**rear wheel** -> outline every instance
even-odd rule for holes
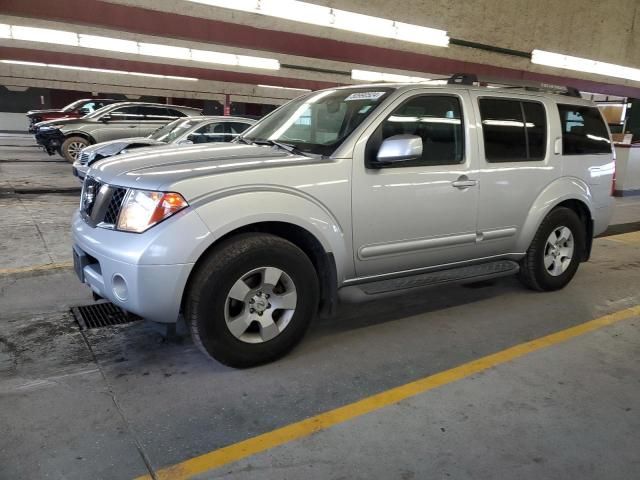
[[[302,338],[318,307],[318,279],[311,261],[299,248],[286,240],[272,235],[251,233],[234,237],[218,247],[206,258],[195,273],[187,294],[185,305],[185,317],[189,325],[194,342],[207,355],[229,366],[243,368],[270,362],[288,353]]]
[[[77,159],[82,149],[90,145],[89,141],[84,138],[80,137],[68,137],[62,144],[60,148],[62,156],[68,161],[72,163]]]
[[[569,283],[577,271],[585,244],[585,227],[576,213],[570,209],[562,207],[553,210],[542,222],[521,264],[520,279],[529,288],[540,291],[549,291],[561,289]]]

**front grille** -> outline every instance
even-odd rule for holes
[[[81,208],[82,212],[88,216],[91,216],[93,212],[98,194],[102,186],[103,185],[92,177],[87,176],[84,181],[82,193],[82,199]]]
[[[128,191],[126,188],[109,185],[98,181],[94,178],[90,176],[86,176],[83,187],[82,193],[80,210],[85,220],[92,226],[112,227],[116,225],[125,198]]]
[[[123,201],[126,195],[127,191],[125,188],[117,187],[113,187],[111,198],[104,217],[103,222],[110,225],[116,225],[119,216]]]

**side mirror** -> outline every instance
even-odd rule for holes
[[[386,165],[420,159],[423,152],[423,145],[421,137],[413,135],[395,135],[384,140],[377,154],[376,163],[382,165]]]
[[[181,140],[181,141],[177,143],[180,145],[190,145],[195,143],[193,141],[189,139],[184,139],[186,140]]]
[[[107,123],[112,120],[112,119],[111,115],[107,114],[105,115],[103,115],[100,119],[103,123]]]
[[[87,108],[83,108],[79,109],[78,113],[83,116],[89,114],[90,112],[91,111]]]

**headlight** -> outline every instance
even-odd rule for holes
[[[59,129],[63,126],[61,125],[46,125],[48,126],[43,126],[39,127],[41,131],[42,130],[50,130]]]
[[[188,206],[188,204],[180,194],[171,192],[160,192],[130,189],[126,196],[119,217],[117,227],[118,230],[140,233],[145,231],[154,225],[162,221]]]

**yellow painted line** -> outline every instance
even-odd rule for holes
[[[596,319],[501,351],[424,378],[374,395],[344,406],[213,451],[162,469],[156,472],[156,478],[163,480],[182,480],[206,472],[310,435],[402,401],[412,397],[451,383],[513,360],[528,354],[571,339],[626,319],[640,315],[640,304]],[[149,480],[151,476],[142,476],[135,480]]]
[[[635,231],[637,232],[632,232],[613,236],[603,237],[607,240],[610,240],[615,242],[622,243],[629,245],[640,245],[640,231]]]
[[[23,273],[37,272],[70,268],[74,266],[72,262],[62,262],[60,263],[54,263],[39,265],[23,267],[16,268],[10,269],[0,269],[0,276],[5,276]]]

